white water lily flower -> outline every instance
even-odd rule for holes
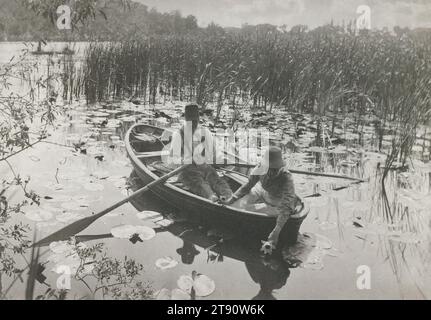
[[[156,264],[156,267],[162,270],[170,269],[176,267],[178,264],[178,262],[171,257],[163,257],[165,258],[158,259],[155,264]]]
[[[182,290],[190,294],[193,288],[196,296],[201,297],[205,297],[211,295],[215,290],[215,282],[211,279],[205,275],[197,274],[193,280],[192,276],[184,275],[179,278],[177,282],[178,287]]]
[[[50,211],[39,208],[31,210],[30,210],[25,213],[26,218],[33,221],[40,222],[48,221],[52,219],[53,218],[53,214]]]

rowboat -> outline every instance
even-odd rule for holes
[[[251,239],[260,243],[262,239],[266,240],[276,224],[276,217],[270,216],[263,213],[244,210],[213,202],[190,192],[179,182],[172,179],[163,184],[156,185],[150,190],[155,196],[179,210],[182,216],[191,222],[203,226],[217,227],[235,234],[248,241]],[[173,131],[145,124],[136,124],[129,129],[124,139],[126,150],[135,171],[140,180],[145,184],[151,183],[167,172],[160,165],[164,148],[170,141]],[[218,166],[217,169],[235,192],[248,177],[244,174],[231,170],[233,166]],[[288,243],[295,243],[300,226],[305,217],[295,219],[290,219],[281,232],[280,241]]]

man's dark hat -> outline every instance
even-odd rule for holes
[[[283,159],[282,150],[279,148],[274,146],[270,146],[267,150],[263,159],[262,164],[270,168],[279,169],[285,166],[286,164]]]
[[[190,104],[185,106],[185,120],[188,121],[199,120],[199,106],[196,104]]]

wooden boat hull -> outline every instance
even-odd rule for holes
[[[276,218],[260,213],[243,210],[215,203],[207,199],[200,197],[170,183],[166,183],[150,189],[152,193],[163,201],[168,203],[179,210],[181,215],[189,221],[200,225],[221,228],[229,231],[246,239],[253,239],[257,241],[266,240],[268,236],[275,226]],[[127,133],[125,139],[127,152],[133,166],[138,176],[143,183],[147,184],[155,180],[158,176],[154,173],[140,160],[136,154],[136,144],[141,144],[133,140],[133,134],[137,131],[151,131],[157,136],[162,136],[165,130],[160,128],[147,125],[134,125]],[[290,220],[282,232],[281,240],[288,242],[296,242],[298,231],[303,219]],[[140,148],[140,151],[160,151],[161,145],[147,145]]]

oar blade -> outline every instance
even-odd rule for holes
[[[98,218],[95,214],[94,216],[87,217],[74,222],[71,224],[57,231],[41,240],[34,244],[34,246],[44,246],[48,245],[53,242],[58,241],[62,241],[67,240],[81,232],[91,225]]]

